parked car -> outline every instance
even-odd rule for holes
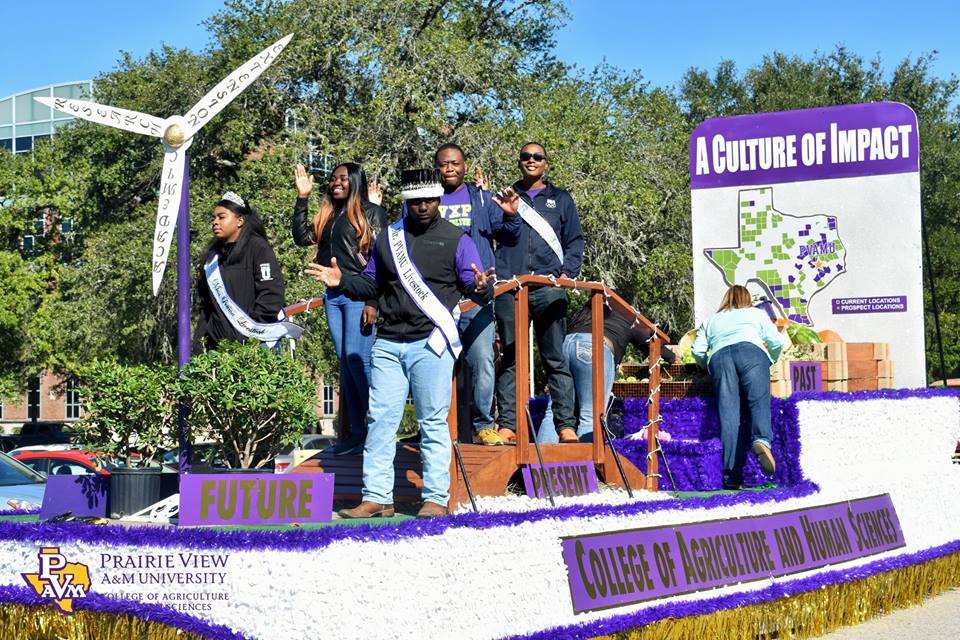
[[[21,449],[11,452],[11,456],[41,475],[91,475],[95,474],[106,475],[121,466],[118,462],[106,457],[81,449],[43,450],[28,450]]]
[[[76,434],[61,422],[32,421],[24,424],[17,438],[18,447],[47,444],[63,444],[72,442]]]
[[[7,453],[12,450],[18,447],[19,443],[17,437],[12,435],[0,435],[0,452]]]
[[[3,453],[0,453],[0,511],[23,511],[39,509],[42,504],[46,482],[44,477],[34,471],[29,467]]]

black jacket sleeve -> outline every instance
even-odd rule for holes
[[[253,256],[253,274],[255,299],[251,316],[254,320],[261,322],[276,322],[279,311],[283,308],[285,288],[281,268],[272,249],[264,240],[251,247],[254,251]]]
[[[212,303],[204,272],[201,268],[197,275],[195,289],[199,302],[199,310],[197,326],[194,332],[192,346],[192,353],[197,354],[202,353],[204,339],[207,335],[207,331],[211,310]]]
[[[310,220],[309,221],[308,202],[308,198],[302,198],[298,197],[295,204],[292,222],[292,232],[295,244],[299,246],[309,246],[317,244],[317,238]]]

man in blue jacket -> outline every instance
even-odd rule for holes
[[[497,206],[488,192],[463,181],[466,167],[464,151],[457,144],[447,143],[438,148],[434,157],[436,167],[440,173],[444,193],[441,197],[439,215],[468,234],[476,246],[483,264],[481,269],[488,270],[494,266],[494,240],[496,236],[516,240],[521,228],[520,217]],[[494,353],[494,330],[493,305],[489,304],[463,313],[459,321],[459,329],[463,346],[463,358],[472,380],[471,420],[477,442],[488,445],[504,444],[495,428],[492,410],[495,384]]]
[[[505,280],[517,275],[535,274],[548,276],[577,278],[581,270],[584,247],[583,233],[575,203],[569,193],[543,179],[549,165],[543,144],[529,142],[521,148],[518,163],[522,179],[500,193],[496,201],[505,213],[517,213],[523,222],[516,238],[497,233],[496,270],[498,279]],[[577,420],[574,414],[574,389],[572,376],[562,350],[566,329],[567,297],[564,288],[548,286],[531,288],[529,296],[529,314],[533,323],[552,401],[555,426],[561,442],[577,442]],[[516,437],[516,371],[514,329],[514,296],[505,294],[495,299],[495,314],[502,347],[501,374],[495,387],[499,414],[499,435],[508,442]]]

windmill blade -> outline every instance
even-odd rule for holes
[[[110,126],[130,132],[157,137],[162,136],[164,120],[150,115],[126,109],[103,105],[94,102],[64,98],[34,97],[35,100],[49,107],[81,119]]]
[[[169,255],[170,248],[178,215],[184,178],[184,168],[186,156],[186,148],[174,149],[168,148],[164,156],[161,178],[160,195],[153,244],[153,295],[157,295]]]
[[[193,135],[263,73],[274,61],[287,45],[293,36],[291,33],[261,51],[226,77],[210,91],[188,111],[185,117],[189,130],[187,135],[188,139]]]

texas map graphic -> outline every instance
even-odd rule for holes
[[[704,249],[704,254],[722,273],[724,281],[729,285],[753,281],[761,285],[790,320],[809,325],[813,324],[808,311],[810,300],[846,270],[846,251],[839,236],[836,217],[822,214],[803,216],[788,215],[773,207],[773,188],[767,187],[739,191],[739,241],[737,247]]]

